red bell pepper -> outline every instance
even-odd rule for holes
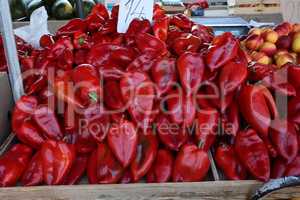
[[[227,63],[220,69],[219,80],[219,82],[218,83],[222,93],[224,96],[230,95],[230,93],[236,91],[236,90],[240,85],[244,83],[247,77],[247,63],[240,62],[236,61],[232,61]]]
[[[172,89],[168,94],[167,102],[169,114],[172,121],[173,122],[177,124],[182,124],[187,127],[191,126],[194,121],[194,120],[196,113],[196,109],[194,100],[192,95],[188,95],[178,89]]]
[[[298,135],[296,130],[294,124],[290,123],[285,120],[277,119],[276,119],[272,121],[272,124],[270,128],[270,137],[273,144],[276,149],[276,150],[280,157],[282,157],[287,163],[291,163],[296,157],[298,154],[299,148],[298,139]]]
[[[45,141],[39,130],[36,125],[32,120],[27,120],[29,121],[24,121],[21,125],[19,129],[15,132],[19,140],[26,144],[35,149],[39,149],[44,142]]]
[[[210,69],[212,71],[216,70],[227,63],[229,61],[236,57],[238,53],[239,45],[238,41],[234,37],[231,32],[227,32],[223,34],[214,38],[213,42],[206,55],[206,63]]]
[[[110,126],[110,116],[104,113],[106,112],[103,107],[97,104],[96,105],[88,107],[89,108],[84,109],[77,119],[79,125],[78,130],[79,135],[90,135],[99,143],[101,143],[106,137],[108,133]]]
[[[56,140],[61,140],[63,137],[64,136],[59,124],[56,116],[53,110],[52,110],[46,105],[39,105],[34,112],[33,117],[34,121],[37,125],[42,131],[45,138]]]
[[[167,182],[171,179],[173,167],[174,159],[172,154],[170,151],[163,149],[159,149],[161,150],[158,150],[156,157],[151,169],[150,170],[147,175],[147,183],[162,183]]]
[[[121,178],[123,173],[123,169],[121,165],[114,156],[112,152],[109,147],[105,143],[101,143],[100,145],[99,143],[97,150],[92,153],[89,159],[88,163],[87,172],[90,185],[91,184],[110,184],[117,183]]]
[[[189,31],[192,27],[194,24],[186,15],[182,14],[177,14],[173,16],[172,16],[170,20],[170,24],[173,25],[174,25],[179,28],[184,30],[188,30]]]
[[[97,70],[92,66],[88,64],[84,64],[79,66],[72,70],[72,80],[73,80],[75,84],[75,88],[79,90],[79,96],[81,101],[83,105],[87,105],[94,104],[98,102],[99,102],[102,97],[102,92],[100,80]]]
[[[176,83],[177,76],[176,75],[176,60],[172,58],[158,58],[154,63],[151,69],[151,75],[152,79],[157,86],[157,90],[158,96],[160,96],[168,92],[172,87],[174,83]]]
[[[43,48],[48,48],[52,46],[55,42],[54,40],[54,36],[50,34],[47,34],[43,35],[40,39],[40,46]]]
[[[238,159],[233,146],[225,145],[221,145],[216,149],[215,159],[218,166],[229,180],[245,180],[247,176],[247,171]]]
[[[65,177],[64,184],[69,185],[73,185],[79,182],[81,177],[82,177],[87,167],[88,157],[87,155],[80,155],[76,157],[71,169],[70,170],[69,174]]]
[[[43,173],[43,181],[48,185],[57,185],[62,184],[66,176],[68,175],[75,160],[75,154],[76,154],[74,146],[63,142],[58,142],[51,140],[47,140],[43,145],[41,150],[41,154]]]
[[[186,52],[196,53],[202,45],[202,40],[198,37],[191,34],[185,34],[187,35],[183,35],[175,39],[173,43],[173,48],[174,52],[178,55],[180,55]]]
[[[89,37],[86,33],[82,32],[78,31],[80,32],[75,32],[73,36],[73,44],[75,49],[90,49],[92,45],[91,41]]]
[[[86,25],[84,21],[80,19],[73,19],[71,20],[65,25],[59,28],[57,32],[56,33],[57,36],[66,35],[71,35],[78,31],[86,32]]]
[[[128,184],[133,182],[133,179],[132,174],[130,170],[127,170],[124,174],[122,178],[119,182],[119,183],[124,184]]]
[[[300,176],[300,156],[298,155],[291,163],[287,165],[285,173],[285,176]]]
[[[240,115],[238,105],[237,106],[236,102],[232,102],[223,114],[222,113],[221,119],[223,131],[226,135],[236,136],[240,128]]]
[[[126,37],[134,37],[136,34],[141,33],[149,33],[151,30],[151,24],[149,20],[145,19],[141,19],[135,18],[137,19],[133,19],[129,25],[129,26],[126,33],[125,34]]]
[[[137,71],[142,72],[148,72],[153,66],[155,62],[158,55],[157,56],[156,52],[149,52],[142,54],[135,59],[134,61],[129,64],[126,70],[126,71],[133,72]]]
[[[235,141],[235,151],[244,167],[246,167],[251,174],[257,179],[265,182],[269,180],[270,178],[270,160],[267,147],[265,145],[263,141],[258,135],[256,131],[252,129],[249,129],[244,131],[240,131],[237,135]]]
[[[203,59],[201,55],[202,54],[194,53],[188,53],[188,52],[183,54],[178,58],[177,63],[177,68],[182,86],[187,94],[191,94],[193,92],[198,90],[202,80],[204,72],[205,66]]]
[[[211,43],[214,37],[214,33],[212,29],[209,27],[208,27],[200,24],[196,24],[192,26],[191,31],[192,34],[200,38],[203,42],[204,43],[208,44]]]
[[[104,18],[106,21],[109,17],[109,14],[107,9],[106,8],[103,4],[96,4],[98,5],[94,6],[91,12],[91,14],[97,14]]]
[[[123,99],[127,106],[131,117],[134,122],[140,127],[144,128],[148,128],[149,120],[152,110],[153,109],[155,93],[152,81],[150,79],[145,73],[137,72],[132,72],[124,75],[120,82],[120,86]]]
[[[171,122],[168,116],[162,114],[158,116],[157,121],[157,129],[159,136],[160,140],[165,146],[171,150],[178,151],[180,150],[181,146],[182,146],[187,142],[188,136],[188,135],[184,127],[178,126],[175,122],[175,124]]]
[[[114,110],[120,110],[124,108],[125,106],[124,101],[123,103],[122,95],[120,89],[120,83],[114,80],[109,80],[105,82],[104,87],[104,102],[107,107]]]
[[[240,110],[243,116],[250,125],[256,130],[263,140],[267,146],[272,156],[276,156],[276,150],[272,146],[269,140],[269,129],[271,125],[271,120],[278,117],[278,113],[276,105],[274,100],[271,94],[268,89],[261,85],[245,85],[241,90],[238,99]]]
[[[32,154],[32,150],[28,147],[25,145],[20,144],[16,144],[9,150],[3,155],[0,158],[0,187],[8,187],[15,186],[17,182],[22,175],[26,168],[30,160]]]
[[[154,36],[151,35],[147,33],[138,33],[136,36],[136,40],[135,40],[138,50],[143,53],[153,52],[157,53],[159,55],[165,55],[168,53],[166,45],[164,42]]]
[[[22,177],[21,181],[22,185],[27,186],[35,186],[39,185],[43,183],[43,165],[40,151],[38,151],[33,157],[27,167]]]
[[[216,137],[218,133],[218,126],[220,118],[220,115],[217,109],[208,108],[204,110],[200,110],[197,114],[197,128],[195,133],[196,137],[198,143],[201,143],[201,147],[204,151],[208,151],[214,143],[216,139]]]
[[[134,182],[136,182],[142,178],[144,176],[145,176],[150,169],[156,157],[158,146],[158,142],[156,136],[152,132],[148,132],[146,133],[140,133],[138,137],[138,141],[136,157],[135,158],[131,164],[131,166],[130,166],[133,179]]]
[[[104,26],[105,20],[102,16],[97,13],[93,13],[93,14],[88,15],[85,20],[85,22],[87,26],[87,30],[92,33],[95,33],[96,32]]]
[[[210,168],[210,163],[207,152],[203,151],[205,150],[200,149],[195,145],[185,145],[180,151],[177,155],[174,165],[173,174],[172,173],[172,178],[174,182],[197,182],[203,180],[207,174]]]
[[[24,121],[30,120],[31,119],[34,112],[38,105],[38,101],[36,97],[32,96],[23,96],[17,101],[12,114],[12,129],[14,133],[17,133],[17,131]]]
[[[110,128],[107,139],[108,143],[109,146],[113,153],[124,168],[128,167],[132,162],[136,156],[138,140],[138,136],[134,126],[131,122],[124,120],[117,124],[115,125]]]
[[[275,179],[284,177],[287,166],[287,163],[283,160],[280,158],[276,158],[276,159],[273,163],[272,165],[271,178]]]
[[[276,66],[270,65],[266,65],[258,63],[253,63],[248,66],[249,75],[249,79],[253,81],[260,81],[266,77],[267,77],[274,73],[275,67]]]
[[[166,41],[168,36],[169,22],[169,17],[166,17],[162,18],[155,20],[153,26],[153,30],[154,36],[161,40],[162,41]]]

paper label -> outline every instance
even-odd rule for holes
[[[150,22],[152,21],[154,0],[120,0],[119,9],[118,26],[117,28],[119,33],[125,33],[127,30],[132,20],[136,18],[144,19],[148,19]]]

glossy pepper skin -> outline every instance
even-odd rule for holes
[[[184,146],[183,146],[176,158],[172,175],[172,178],[174,182],[195,182],[203,180],[207,174],[210,167],[210,163],[207,152],[204,151],[200,149],[195,145],[192,145],[188,144]]]
[[[120,110],[124,108],[125,104],[123,101],[119,82],[115,80],[107,80],[104,85],[104,102],[107,107],[113,110]]]
[[[133,72],[139,71],[140,72],[147,72],[151,69],[153,68],[155,62],[158,55],[156,52],[147,52],[142,54],[136,58],[135,59],[134,61],[130,63],[126,69],[126,71]]]
[[[299,176],[300,174],[300,157],[299,155],[288,165],[287,165],[285,173],[285,176]]]
[[[22,177],[21,181],[22,185],[27,186],[35,186],[39,185],[43,183],[43,166],[41,154],[41,151],[38,151],[33,157],[29,163]]]
[[[184,127],[179,126],[173,127],[174,124],[172,122],[168,116],[162,114],[158,116],[157,121],[157,130],[160,140],[168,149],[176,151],[179,151],[182,146],[186,143],[188,139],[188,135]]]
[[[0,187],[10,187],[15,186],[17,182],[21,177],[27,166],[31,158],[32,153],[32,149],[25,145],[20,144],[16,144],[9,150],[3,155],[0,158]]]
[[[239,46],[238,42],[231,33],[228,32],[214,38],[211,47],[206,55],[206,63],[210,69],[212,71],[216,70],[227,63],[227,62],[231,60],[237,56]]]
[[[71,169],[70,170],[69,174],[67,175],[65,179],[64,184],[69,185],[73,185],[79,182],[81,177],[82,177],[87,167],[88,157],[87,155],[80,155],[76,157]]]
[[[235,141],[235,151],[239,159],[243,165],[251,174],[253,176],[257,179],[265,182],[269,180],[270,178],[270,160],[267,147],[265,145],[263,141],[258,135],[256,131],[252,129],[249,129],[244,131],[240,131],[237,135]]]
[[[274,100],[271,94],[268,89],[261,85],[245,85],[241,90],[238,99],[239,104],[240,102],[240,110],[243,116],[246,120],[258,133],[264,141],[268,148],[272,156],[276,156],[276,152],[269,140],[269,129],[271,125],[271,120],[272,120],[278,117],[278,113],[276,105]]]
[[[172,58],[158,58],[154,63],[151,69],[151,75],[152,79],[157,86],[158,88],[158,92],[157,90],[158,96],[160,96],[166,93],[171,89],[177,78],[176,75],[176,60]]]
[[[67,144],[63,142],[58,142],[53,140],[49,140],[44,143],[42,147],[41,152],[43,171],[43,182],[48,185],[57,185],[62,184],[66,176],[68,175],[75,160],[76,150],[75,152],[75,147],[72,145]]]
[[[150,52],[154,52],[158,54],[159,55],[166,55],[167,53],[167,51],[166,44],[162,41],[154,36],[151,35],[147,33],[139,33],[136,37],[136,39],[135,39],[138,50],[144,53]]]
[[[201,143],[201,147],[204,151],[208,151],[215,142],[217,135],[218,124],[220,119],[220,115],[218,111],[218,110],[211,108],[212,109],[208,108],[204,110],[199,110],[201,111],[197,113],[197,121],[196,138],[198,143]]]
[[[163,149],[159,149],[157,153],[156,157],[151,169],[150,170],[147,174],[147,183],[162,183],[167,182],[171,179],[173,167],[174,159],[172,153],[168,150]]]
[[[71,20],[65,25],[58,29],[58,31],[56,33],[57,36],[66,35],[71,35],[75,33],[76,32],[80,31],[85,32],[86,28],[86,25],[83,20],[79,19],[74,19],[72,20]]]
[[[245,180],[247,176],[247,171],[238,159],[236,154],[234,150],[234,146],[231,146],[223,144],[218,147],[216,151],[215,158],[217,164],[229,180]]]
[[[170,22],[171,25],[174,25],[179,28],[185,30],[190,30],[193,25],[193,23],[186,15],[182,14],[177,14],[173,16],[172,15]]]
[[[198,37],[191,34],[185,34],[187,35],[183,35],[175,39],[175,40],[173,43],[173,51],[178,55],[180,55],[186,52],[190,52],[194,53],[197,52],[202,45],[202,40]]]
[[[21,126],[16,132],[18,139],[22,141],[24,143],[35,149],[39,149],[44,142],[45,140],[40,131],[37,127],[35,123],[31,120],[27,121],[24,121],[21,125]]]
[[[200,88],[199,87],[204,73],[205,66],[204,61],[201,55],[202,54],[194,53],[188,53],[188,52],[183,54],[178,58],[177,63],[177,68],[179,75],[181,83],[186,93],[189,94],[195,91]]]
[[[234,102],[232,102],[222,115],[221,118],[221,123],[223,130],[223,132],[227,135],[236,136],[240,128],[240,114],[238,105]]]
[[[19,132],[17,131],[24,121],[31,119],[37,106],[38,106],[38,100],[36,97],[32,96],[23,96],[17,101],[12,114],[12,129],[14,133],[15,133]]]
[[[170,91],[169,90],[167,102],[169,114],[171,121],[174,123],[188,127],[191,126],[194,120],[196,113],[196,106],[193,97],[193,95],[189,95],[182,91],[178,89],[174,89]]]
[[[107,144],[103,143],[102,143],[97,146],[99,147],[91,154],[91,155],[88,162],[87,173],[90,185],[91,184],[113,184],[118,182],[121,178],[123,173],[123,169],[121,165],[114,156]]]
[[[169,18],[167,17],[163,17],[165,18],[161,18],[154,21],[153,28],[153,32],[155,36],[156,37],[162,41],[166,41],[168,36],[169,20]]]
[[[63,138],[63,133],[61,129],[56,116],[53,110],[46,105],[39,105],[34,112],[33,117],[34,121],[37,125],[42,131],[46,139],[51,139],[59,141]]]
[[[139,134],[136,157],[135,158],[131,164],[130,168],[134,183],[135,182],[136,182],[142,178],[144,176],[145,176],[150,169],[155,159],[157,152],[158,146],[158,142],[156,136],[152,132],[149,132],[145,133],[141,133]]]
[[[300,96],[296,96],[296,97],[291,98],[288,103],[288,120],[291,122],[293,122],[299,125],[300,123],[300,116],[299,112],[300,106]]]
[[[292,162],[296,157],[298,154],[299,148],[298,139],[298,135],[296,130],[294,124],[290,123],[285,120],[277,119],[276,119],[272,121],[272,125],[270,129],[270,137],[273,144],[280,157],[282,158],[288,163]]]
[[[136,156],[137,151],[138,139],[138,135],[136,131],[135,127],[131,122],[124,120],[122,120],[118,125],[112,126],[109,130],[109,132],[107,138],[108,144],[111,150],[117,159],[121,164],[124,168],[128,167],[132,162]]]
[[[97,70],[91,65],[85,64],[83,64],[79,66],[72,70],[72,79],[74,82],[76,88],[78,88],[79,92],[80,99],[83,105],[88,105],[96,103],[102,98],[102,91],[100,85],[100,79]]]

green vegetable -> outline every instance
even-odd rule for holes
[[[57,19],[69,19],[73,17],[73,8],[71,4],[68,0],[56,0],[52,8],[52,15]]]
[[[33,11],[43,6],[44,6],[44,4],[43,0],[33,0],[28,4],[27,11],[28,17],[30,17]]]
[[[10,6],[11,14],[13,19],[18,19],[23,18],[27,16],[26,9],[26,4],[22,1],[24,0],[11,0],[10,2]]]

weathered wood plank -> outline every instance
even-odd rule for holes
[[[89,185],[67,186],[58,186],[24,187],[6,188],[0,189],[0,200],[11,200],[20,199],[24,200],[31,199],[39,199],[43,200],[54,199],[66,200],[71,199],[79,200],[98,199],[118,199],[122,200],[129,199],[127,200],[144,199],[161,199],[165,200],[170,199],[180,200],[185,199],[202,199],[206,200],[215,199],[245,199],[250,196],[251,193],[261,185],[261,183],[254,181],[217,181],[213,182],[189,183],[185,183],[149,184],[139,184],[117,185]],[[282,198],[287,199],[293,197],[300,197],[300,188],[293,187],[295,188],[289,188],[275,193],[267,198],[265,199],[275,199]]]

